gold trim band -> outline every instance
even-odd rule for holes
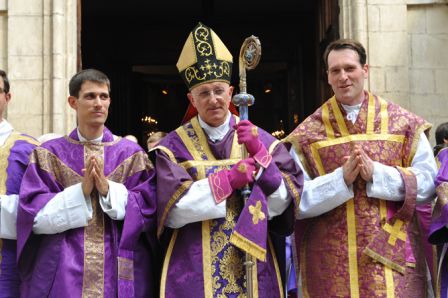
[[[185,181],[175,192],[168,202],[163,212],[157,234],[159,238],[162,233],[165,221],[171,207],[184,192],[190,187],[193,182],[194,181]]]
[[[161,277],[160,292],[160,298],[165,298],[166,285],[168,268],[171,257],[176,239],[177,238],[178,230],[174,230],[169,243],[164,261],[162,271]]]
[[[354,200],[352,197],[346,204],[347,219],[348,241],[348,251],[349,265],[350,287],[351,298],[359,298],[359,275],[358,270],[357,249],[357,245],[356,224],[355,211]]]

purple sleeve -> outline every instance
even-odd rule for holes
[[[32,230],[34,219],[37,214],[55,195],[64,190],[49,173],[40,169],[36,163],[30,163],[23,177],[19,196],[18,217],[17,226],[18,224],[18,242],[25,241]]]
[[[446,227],[448,224],[448,148],[439,152],[437,158],[440,163],[439,171],[436,177],[435,182],[437,198],[436,204],[433,211],[431,223],[429,231],[429,242],[435,244],[439,244],[444,243],[448,241],[448,228]]]
[[[437,158],[440,164],[440,167],[438,173],[436,177],[435,182],[436,187],[440,185],[440,184],[444,182],[448,182],[448,147],[447,149],[440,151],[438,155],[437,154]]]
[[[270,230],[280,235],[290,235],[294,228],[294,206],[298,204],[303,186],[303,175],[299,167],[295,162],[283,144],[278,144],[272,154],[273,160],[270,165],[263,174],[258,183],[267,196],[277,189],[279,187],[281,178],[277,181],[277,175],[284,180],[285,185],[289,194],[292,198],[293,202],[280,216],[277,216],[270,220],[269,224]],[[262,183],[269,180],[269,173],[273,173],[273,178],[271,182]]]
[[[29,274],[28,270],[31,270],[31,264],[35,256],[36,248],[41,237],[37,235],[33,235],[32,230],[35,216],[56,194],[63,190],[62,188],[49,173],[40,169],[36,161],[36,153],[34,150],[30,159],[35,161],[30,163],[23,177],[19,197],[19,202],[17,220],[17,256],[19,271],[22,276]],[[57,253],[54,253],[54,260],[57,260]]]
[[[29,158],[32,151],[35,147],[35,145],[26,141],[22,140],[16,140],[15,144],[11,150],[10,154],[8,158],[8,164],[7,171],[8,173],[6,183],[7,194],[19,194],[19,190],[22,179],[29,162]]]
[[[153,245],[156,240],[154,236],[156,229],[156,215],[155,182],[155,173],[154,169],[149,169],[151,170],[137,172],[132,176],[127,178],[124,184],[128,191],[128,199],[126,207],[126,213],[123,226],[122,238],[120,242],[120,248],[123,249],[132,250],[142,233],[146,233],[149,242]]]
[[[181,199],[183,195],[187,192],[193,182],[191,176],[181,167],[170,160],[167,155],[159,150],[157,150],[156,153],[157,191],[158,225],[158,236],[160,236],[163,231],[165,222],[168,214],[177,201]]]

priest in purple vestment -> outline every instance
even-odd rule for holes
[[[19,190],[23,175],[29,162],[29,157],[31,152],[38,143],[33,138],[15,131],[11,125],[3,118],[3,114],[7,106],[11,99],[10,86],[7,74],[2,70],[0,70],[0,298],[15,298],[20,296],[19,291],[20,280],[16,263],[16,228],[17,210],[19,199]]]
[[[439,166],[439,170],[435,180],[437,200],[433,213],[430,231],[429,241],[434,244],[438,245],[438,281],[440,297],[443,298],[448,298],[448,257],[447,253],[448,245],[448,167],[448,122],[439,125],[435,133],[437,145],[435,146],[436,160]]]
[[[304,169],[305,183],[297,215],[296,229],[294,235],[296,276],[301,294],[306,297],[426,297],[433,291],[429,280],[434,268],[433,247],[426,242],[434,190],[433,180],[436,173],[436,165],[425,133],[431,126],[425,120],[395,104],[371,93],[364,89],[364,83],[369,73],[365,49],[358,41],[347,39],[333,41],[324,52],[324,59],[327,69],[328,81],[335,94],[296,128],[286,139],[293,145],[292,153],[300,166]]]
[[[157,270],[153,256],[156,252],[157,244],[155,236],[156,226],[155,172],[144,150],[135,143],[114,135],[105,127],[110,101],[110,81],[101,71],[89,69],[78,73],[70,80],[68,104],[76,111],[78,126],[67,136],[47,141],[32,152],[29,165],[24,175],[20,196],[18,215],[17,248],[19,272],[22,279],[21,297],[156,297],[156,282]]]
[[[247,293],[244,261],[246,252],[255,260],[252,270],[253,297],[283,297],[284,293],[279,267],[269,232],[287,235],[292,231],[294,205],[299,199],[302,182],[301,173],[284,146],[269,134],[246,120],[241,121],[229,111],[233,89],[230,85],[232,56],[223,43],[212,29],[200,23],[190,33],[176,66],[189,89],[190,106],[184,124],[164,137],[155,149],[156,157],[158,211],[158,234],[165,246],[165,255],[162,273],[160,297],[244,297]],[[246,204],[242,202],[240,189],[249,182],[252,189]],[[249,154],[248,158],[242,159],[240,144],[244,144]]]

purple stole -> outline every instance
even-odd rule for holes
[[[103,132],[103,139],[101,143],[79,142],[76,129],[69,136],[49,141],[34,150],[30,160],[30,164],[24,176],[20,197],[20,203],[18,213],[18,254],[19,270],[23,281],[20,289],[25,297],[114,297],[155,297],[151,253],[146,237],[150,246],[154,246],[156,208],[155,197],[154,172],[146,154],[138,145],[121,138],[114,140],[111,132],[106,127]],[[98,201],[98,193],[91,193],[93,216],[86,227],[73,229],[58,234],[48,235],[36,235],[32,233],[33,222],[36,215],[55,195],[68,187],[81,182],[83,169],[87,160],[92,155],[96,156],[108,180],[124,184],[129,191],[125,219],[117,222],[104,214]]]
[[[400,203],[367,197],[365,181],[359,177],[353,184],[354,197],[342,205],[326,213],[314,218],[297,221],[295,235],[296,268],[300,269],[302,280],[302,288],[305,297],[389,297],[394,294],[398,297],[426,297],[426,267],[420,229],[426,222],[418,222],[426,217],[420,214],[420,209],[427,210],[430,205],[416,209],[415,204],[417,186],[414,174],[407,169],[411,164],[421,133],[430,127],[424,120],[394,104],[369,94],[362,104],[357,121],[353,124],[345,118],[345,111],[333,96],[300,125],[287,137],[287,141],[293,144],[311,178],[330,173],[342,165],[343,156],[350,154],[353,144],[360,144],[372,160],[396,167],[402,175],[405,187],[405,201]],[[432,266],[432,255],[427,262]]]
[[[4,195],[19,194],[19,190],[22,178],[29,161],[29,156],[31,152],[38,143],[36,140],[26,135],[13,131],[6,140],[4,145],[0,147],[0,194]],[[19,288],[20,280],[16,263],[16,240],[0,239],[0,298],[7,297],[19,297]]]
[[[435,181],[436,187],[437,199],[432,218],[430,230],[429,242],[438,245],[439,251],[439,259],[437,280],[439,288],[437,290],[441,298],[448,298],[448,258],[446,252],[448,248],[448,228],[446,227],[448,224],[448,148],[444,148],[437,154],[436,159],[439,166],[439,171]]]
[[[235,226],[239,223],[241,228],[239,235],[247,235],[245,228],[251,225],[261,229],[257,224],[267,220],[268,215],[265,206],[255,204],[244,216],[239,216],[243,207],[239,195],[233,194],[226,202],[227,213],[225,218],[215,219],[192,223],[172,231],[163,266],[160,297],[219,297],[220,295],[232,297],[246,294],[245,283],[244,253],[233,244],[230,239],[235,233]],[[232,129],[220,143],[212,148],[196,117],[165,137],[157,148],[161,152],[170,158],[171,170],[164,169],[157,162],[158,188],[158,234],[162,237],[167,216],[171,209],[186,192],[194,181],[203,179],[225,167],[229,168],[241,159],[241,149],[237,142],[237,138]],[[265,261],[256,261],[253,270],[254,297],[282,297],[282,287],[276,257],[271,244],[264,230],[264,252],[261,238],[254,237],[243,244],[249,250],[255,247],[256,253],[264,253]],[[270,181],[263,181],[262,186],[254,186],[253,192],[260,201],[279,187],[282,175],[290,176],[283,173],[274,173],[274,170],[268,168],[266,174]],[[260,130],[260,136],[271,153],[277,144],[269,134]],[[288,190],[296,189],[289,178]],[[230,127],[239,119],[231,119]],[[174,177],[174,179],[165,179],[159,177]],[[244,236],[238,239],[248,239]]]

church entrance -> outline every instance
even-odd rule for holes
[[[337,1],[328,0],[308,1],[285,0],[275,2],[251,1],[219,1],[213,0],[191,1],[151,1],[139,0],[126,2],[115,0],[78,0],[80,29],[79,50],[79,68],[96,68],[105,72],[111,80],[111,108],[107,125],[114,133],[122,135],[132,134],[138,137],[140,144],[144,146],[147,133],[154,130],[170,131],[179,126],[188,105],[187,89],[177,72],[175,65],[188,35],[198,22],[204,23],[217,33],[234,56],[232,83],[238,93],[238,56],[241,45],[246,37],[254,35],[260,39],[262,47],[262,58],[257,68],[247,72],[248,92],[255,96],[255,105],[249,109],[249,119],[269,132],[289,132],[300,122],[311,113],[330,95],[321,58],[323,50],[329,41],[338,38],[338,19],[339,9]]]

